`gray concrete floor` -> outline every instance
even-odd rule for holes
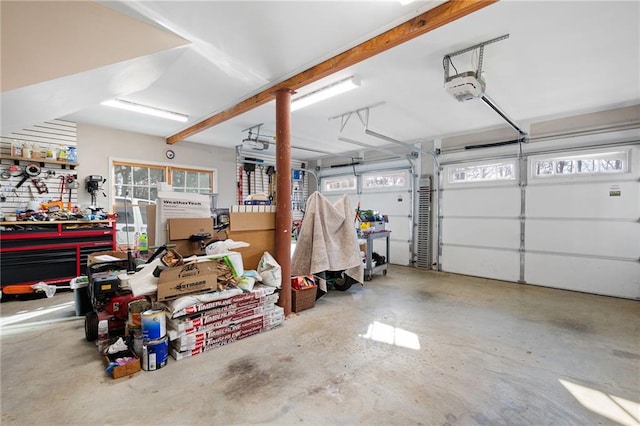
[[[1,304],[1,421],[3,425],[108,425],[287,424],[500,425],[555,425],[638,424],[640,417],[640,315],[639,302],[392,266],[388,276],[376,275],[373,280],[344,292],[332,291],[317,302],[315,308],[291,316],[282,327],[181,361],[170,360],[166,368],[116,380],[106,376],[94,344],[84,341],[83,320],[74,319],[73,293],[60,293],[50,299],[5,302]]]

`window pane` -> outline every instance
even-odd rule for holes
[[[115,177],[116,185],[131,185],[131,166],[118,165],[113,168],[113,174]]]
[[[116,185],[115,188],[115,196],[118,197],[124,197],[128,190],[128,194],[131,194],[132,190],[131,191],[131,186],[125,185]]]
[[[145,167],[134,167],[133,170],[133,179],[135,184],[139,185],[143,184],[144,185],[148,185],[149,181],[149,169]]]
[[[164,174],[164,170],[161,168],[152,168],[149,170],[150,174],[150,183],[153,185],[158,184],[156,183],[161,182],[165,181]]]
[[[603,172],[621,171],[623,169],[621,160],[601,160],[600,163],[600,170]]]
[[[556,166],[555,170],[557,174],[570,174],[574,173],[574,162],[572,161],[563,160],[559,160],[556,162]]]
[[[199,173],[199,187],[202,188],[206,188],[210,189],[212,188],[211,181],[211,175],[208,173]]]
[[[134,187],[133,197],[136,198],[145,200],[149,200],[149,188],[147,187]]]
[[[540,176],[547,175],[552,175],[553,173],[553,161],[537,161],[536,164],[536,175]]]
[[[172,186],[176,189],[185,187],[185,172],[183,171],[177,170],[173,170],[172,173]]]
[[[581,173],[592,173],[596,172],[596,170],[597,164],[595,160],[579,160],[578,163],[578,172]]]
[[[189,188],[197,188],[198,186],[198,173],[196,172],[187,172],[186,186]]]

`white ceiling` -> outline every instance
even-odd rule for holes
[[[640,103],[640,3],[636,1],[569,1],[565,2],[504,0],[299,90],[298,95],[350,75],[359,75],[362,87],[292,113],[292,145],[334,153],[354,152],[363,148],[337,140],[340,135],[380,147],[389,143],[365,134],[362,122],[353,115],[341,131],[341,120],[330,118],[370,106],[367,128],[408,143],[506,127],[506,123],[482,101],[458,102],[444,91],[442,56],[508,33],[510,38],[484,47],[484,67],[487,93],[496,104],[523,128],[536,121]],[[199,121],[417,15],[443,2],[419,1],[404,6],[395,1],[144,1],[108,1],[91,4],[95,9],[90,16],[109,22],[115,15],[137,19],[135,30],[156,35],[159,27],[189,42],[133,58],[127,50],[137,47],[138,37],[127,35],[126,43],[117,45],[122,60],[106,59],[102,66],[2,92],[2,134],[48,119],[57,118],[166,137]],[[233,149],[248,134],[242,130],[263,123],[261,134],[275,135],[275,106],[272,102],[190,137],[188,141]],[[179,123],[100,106],[100,102],[116,96],[130,101],[188,114],[188,123]],[[459,72],[476,69],[471,54],[452,58]],[[110,50],[110,41],[92,35],[92,56]],[[306,160],[324,156],[317,152],[294,149],[293,157]],[[68,55],[83,55],[81,48],[65,50]],[[120,21],[115,28],[123,28],[133,22]],[[62,21],[71,32],[74,23]],[[57,25],[53,18],[47,25]]]

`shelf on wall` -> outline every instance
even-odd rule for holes
[[[64,170],[68,166],[72,170],[80,164],[76,163],[54,160],[50,159],[34,158],[30,158],[14,156],[4,155],[0,155],[0,160],[6,159],[13,160],[15,165],[19,165],[20,162],[35,163],[39,163],[42,168],[46,164],[55,164],[60,165]]]

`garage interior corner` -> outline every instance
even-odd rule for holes
[[[314,309],[289,317],[282,327],[183,361],[169,360],[168,367],[115,380],[106,375],[94,342],[85,341],[82,317],[75,317],[73,292],[59,292],[53,298],[1,303],[2,424],[68,424],[192,424],[396,424],[400,425],[509,424],[637,424],[640,418],[638,333],[640,317],[636,301],[390,265],[389,273],[342,292],[332,291],[318,300]]]

